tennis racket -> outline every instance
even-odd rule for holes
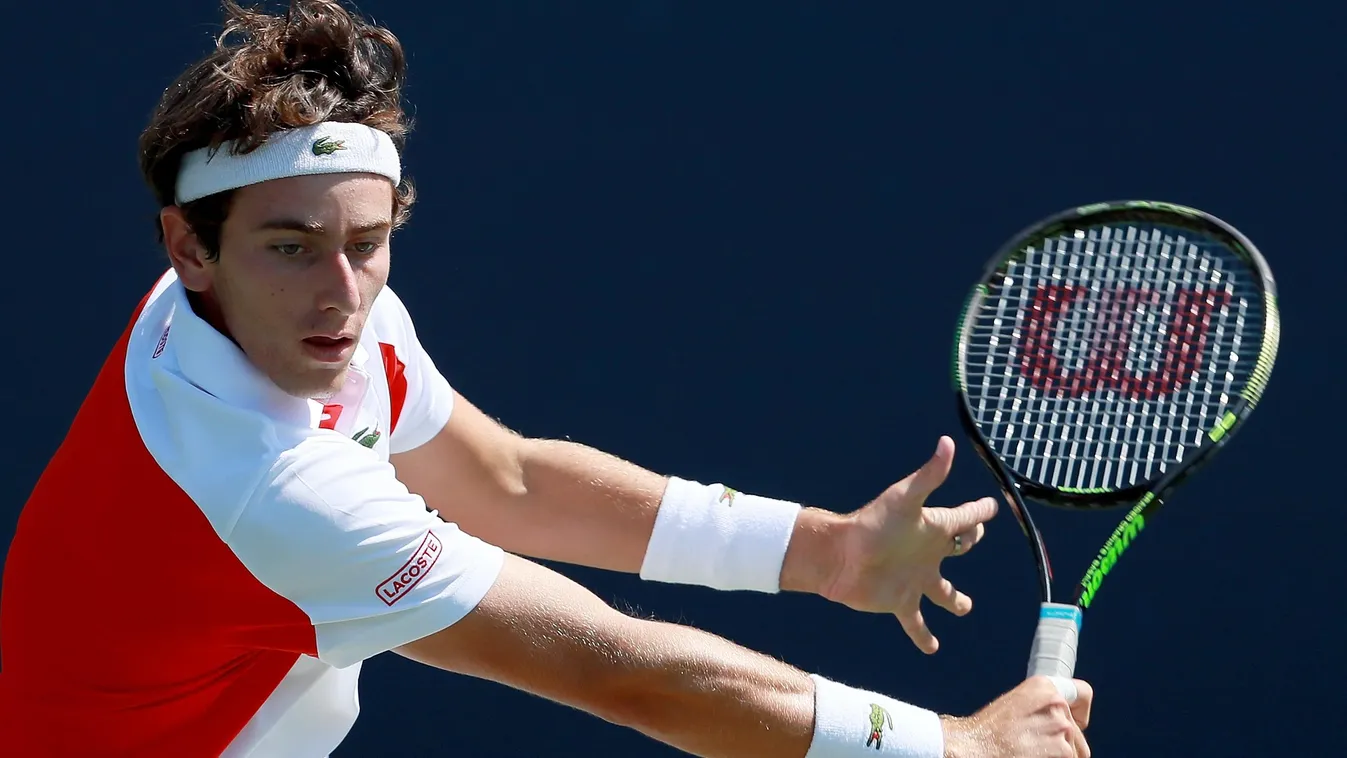
[[[953,373],[961,420],[978,453],[997,479],[1031,547],[1041,595],[1040,613],[1029,659],[1028,676],[1073,677],[1083,611],[1096,599],[1102,582],[1184,479],[1210,461],[1244,423],[1266,388],[1278,348],[1279,320],[1274,278],[1259,250],[1234,227],[1202,211],[1164,202],[1122,201],[1083,206],[1053,215],[1018,233],[995,254],[967,300],[957,326]],[[1025,504],[1029,500],[1066,509],[1099,509],[1130,506],[1067,600],[1053,597],[1053,573],[1044,541]]]

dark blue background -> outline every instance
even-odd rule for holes
[[[424,342],[458,389],[523,433],[579,439],[656,469],[847,510],[922,463],[942,433],[960,443],[953,475],[936,500],[946,504],[995,492],[958,429],[947,380],[951,334],[960,301],[988,255],[1009,233],[1063,206],[1137,196],[1197,205],[1237,224],[1266,252],[1280,283],[1284,321],[1281,352],[1266,399],[1239,440],[1183,491],[1108,582],[1086,619],[1078,670],[1098,688],[1092,738],[1096,756],[1275,756],[1341,754],[1344,654],[1339,628],[1342,507],[1339,355],[1343,262],[1344,11],[1341,4],[1079,3],[694,2],[690,1],[416,3],[368,0],[361,6],[407,44],[416,127],[406,158],[422,195],[411,225],[397,238],[392,282],[415,314]],[[5,136],[8,194],[7,295],[11,302],[5,471],[0,483],[0,545],[131,310],[164,264],[152,235],[153,205],[137,174],[134,142],[163,86],[208,47],[219,15],[213,2],[132,4],[35,2],[9,11]],[[891,618],[858,614],[814,597],[757,595],[643,584],[633,577],[563,567],[608,601],[705,628],[812,670],[947,711],[970,713],[1022,677],[1037,603],[1031,566],[1014,520],[1004,508],[983,545],[947,571],[977,602],[971,617],[927,614],[944,645],[934,658],[919,654]],[[641,736],[503,687],[444,674],[386,655],[366,664],[363,717],[337,755],[577,756],[674,754]],[[1116,518],[1038,511],[1066,591]]]

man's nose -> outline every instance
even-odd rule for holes
[[[348,256],[342,252],[335,252],[324,256],[319,266],[322,284],[319,290],[319,308],[323,310],[336,310],[345,315],[350,315],[359,311],[360,297],[356,273]]]

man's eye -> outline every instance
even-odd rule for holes
[[[273,248],[282,254],[288,257],[297,255],[302,252],[303,249],[301,245],[294,243],[288,243],[273,246]]]
[[[378,246],[378,242],[368,241],[356,242],[354,246],[356,251],[362,254],[368,254],[374,252]]]

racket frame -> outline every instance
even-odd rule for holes
[[[1262,254],[1245,235],[1223,220],[1197,209],[1161,201],[1127,200],[1097,203],[1064,210],[1027,227],[1006,242],[987,263],[979,281],[965,301],[958,321],[952,370],[959,418],[977,453],[997,481],[1028,542],[1035,563],[1040,595],[1040,616],[1030,654],[1028,674],[1071,678],[1074,673],[1077,644],[1084,609],[1090,606],[1103,580],[1176,488],[1205,465],[1234,437],[1259,401],[1269,379],[1279,342],[1280,322],[1275,281]],[[1120,489],[1064,490],[1024,476],[1010,468],[998,455],[976,421],[966,390],[964,365],[975,315],[994,276],[1006,260],[1028,245],[1084,225],[1125,222],[1158,224],[1191,229],[1214,236],[1248,261],[1263,298],[1263,343],[1247,384],[1186,459],[1155,479]],[[1131,505],[1075,587],[1069,603],[1056,602],[1053,597],[1053,570],[1044,541],[1025,501],[1033,500],[1048,506],[1073,509],[1110,509]]]

